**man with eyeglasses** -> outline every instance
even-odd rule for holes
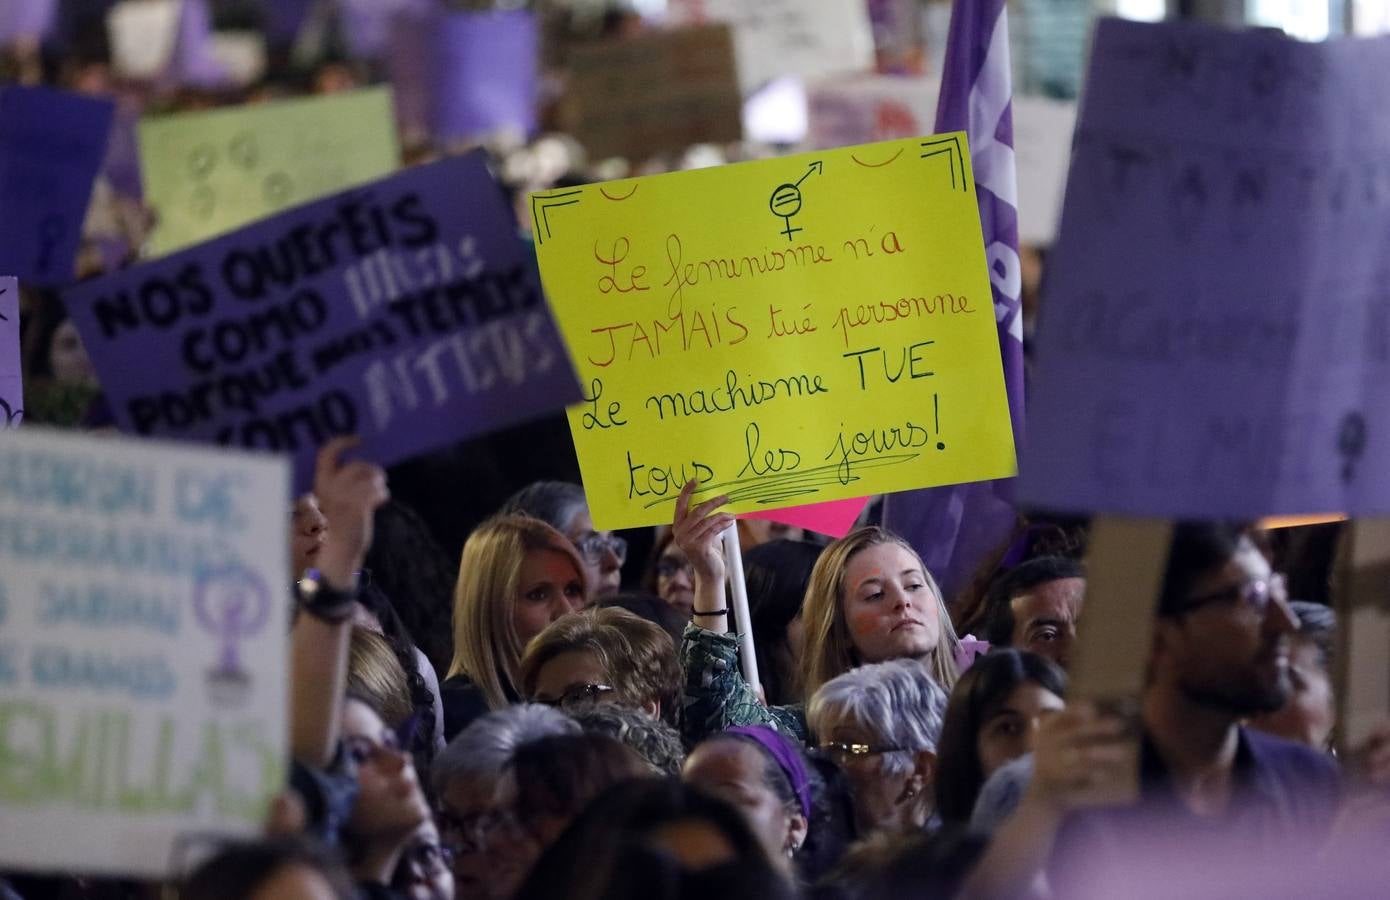
[[[1340,776],[1334,759],[1304,746],[1245,728],[1249,716],[1279,709],[1291,697],[1289,655],[1299,619],[1290,606],[1284,584],[1246,532],[1236,527],[1193,523],[1176,527],[1158,606],[1150,660],[1149,682],[1141,698],[1139,717],[1142,728],[1139,802],[1133,806],[1091,811],[1069,820],[1052,867],[1057,896],[1094,895],[1095,875],[1151,866],[1158,870],[1218,860],[1258,868],[1297,847],[1316,847],[1326,840],[1340,801]],[[1077,742],[1054,756],[1082,782],[1105,769],[1102,757],[1088,757],[1104,740],[1093,740]]]

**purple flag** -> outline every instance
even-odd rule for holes
[[[226,85],[229,75],[212,54],[212,34],[211,17],[206,0],[184,0],[180,12],[175,41],[168,69],[167,76],[177,84],[205,88],[214,88]]]
[[[1020,295],[1021,279],[1017,231],[1017,181],[1012,142],[1011,79],[1006,0],[954,0],[935,128],[936,133],[965,130],[969,141],[1016,448],[1021,448],[1023,437],[1023,351]],[[1016,519],[1010,479],[914,491],[885,497],[884,524],[909,540],[950,597],[966,585],[983,558],[1007,538]]]
[[[63,297],[98,373],[118,426],[130,433],[292,453],[299,490],[311,484],[315,449],[336,433],[359,433],[362,455],[384,465],[561,409],[583,396],[539,285],[534,258],[516,235],[516,218],[479,151],[417,168],[302,206],[152,262],[68,289]]]

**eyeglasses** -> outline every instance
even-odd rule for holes
[[[1191,598],[1177,610],[1176,615],[1187,614],[1205,606],[1219,604],[1227,605],[1239,603],[1258,614],[1264,614],[1273,600],[1287,601],[1288,597],[1285,578],[1280,574],[1273,574],[1267,579],[1252,579],[1215,592]]]
[[[407,861],[425,871],[433,871],[450,868],[453,862],[454,854],[450,848],[431,842],[421,842],[409,848],[404,855]]]
[[[442,842],[452,853],[482,853],[490,836],[500,830],[518,828],[514,812],[509,809],[492,809],[466,816],[456,816],[446,809],[441,809],[436,816]]]
[[[398,753],[402,752],[402,745],[399,736],[393,731],[388,730],[383,732],[378,740],[359,735],[347,736],[343,739],[347,754],[357,766],[363,765],[382,752],[389,752]]]
[[[554,707],[566,708],[592,702],[615,690],[611,685],[598,683],[583,683],[569,686],[557,699],[543,699],[537,698],[532,702]]]
[[[596,565],[601,563],[606,552],[611,552],[616,558],[620,565],[625,562],[627,551],[627,541],[620,536],[593,533],[579,540],[576,545],[582,555],[588,563]]]
[[[656,563],[656,571],[659,577],[670,579],[680,572],[684,572],[688,576],[693,575],[693,567],[688,561],[673,557],[661,557]]]
[[[894,752],[901,752],[903,748],[890,746],[877,746],[863,743],[839,741],[828,741],[820,743],[820,749],[832,757],[834,761],[842,765],[850,760],[862,760],[871,756]]]

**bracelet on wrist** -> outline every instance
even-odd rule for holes
[[[337,588],[327,582],[317,569],[310,569],[296,584],[299,609],[319,620],[331,624],[342,624],[353,617],[357,597],[357,589],[356,585],[346,589]]]
[[[693,617],[710,617],[727,615],[729,611],[726,607],[719,609],[705,612],[697,611],[693,611]]]

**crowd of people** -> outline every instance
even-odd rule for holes
[[[1067,677],[1085,584],[1085,527],[1072,524],[1066,541],[1034,541],[1012,566],[993,562],[969,612],[989,644],[957,638],[962,602],[950,604],[909,544],[871,523],[825,545],[809,539],[746,540],[747,582],[767,685],[745,682],[725,591],[723,532],[734,524],[721,496],[695,504],[688,484],[637,580],[657,590],[623,592],[621,537],[595,529],[578,486],[543,481],[524,488],[466,539],[453,589],[453,657],[438,674],[400,613],[418,598],[381,587],[411,584],[410,574],[369,565],[377,522],[390,495],[384,470],[349,456],[354,440],[340,437],[320,451],[313,493],[299,497],[290,518],[296,612],[291,629],[292,779],[267,815],[265,840],[229,845],[186,877],[181,897],[210,898],[396,897],[414,900],[722,896],[770,898],[1175,896],[1174,885],[1229,897],[1268,880],[1273,871],[1344,879],[1335,896],[1374,896],[1379,859],[1359,857],[1388,835],[1390,746],[1382,734],[1349,758],[1332,754],[1334,617],[1327,605],[1290,598],[1278,566],[1308,577],[1307,563],[1246,524],[1182,523],[1176,529],[1158,600],[1146,685],[1133,706],[1068,700]],[[14,875],[9,896],[107,896],[112,887]],[[1023,537],[1050,525],[1020,523]],[[408,553],[386,565],[411,566]]]
[[[1026,515],[960,595],[948,596],[910,543],[879,525],[871,505],[853,530],[836,540],[736,521],[721,498],[687,484],[668,526],[622,534],[596,529],[580,484],[537,479],[506,497],[493,495],[517,471],[555,475],[554,458],[573,458],[561,421],[486,458],[448,452],[392,472],[353,456],[350,436],[320,449],[312,492],[297,498],[288,517],[292,589],[290,783],[267,811],[263,839],[224,845],[176,885],[186,900],[379,897],[424,900],[895,898],[1381,896],[1388,871],[1379,847],[1390,835],[1390,729],[1337,754],[1336,621],[1327,599],[1339,525],[1272,534],[1245,523],[1179,523],[1161,581],[1143,691],[1137,697],[1071,698],[1067,682],[1086,605],[1118,601],[1086,594],[1087,522]],[[33,422],[105,425],[93,371],[55,294],[26,293],[24,337]],[[0,898],[151,897],[164,886],[12,871],[0,877]],[[738,531],[752,618],[738,623],[730,613],[723,534]],[[102,93],[110,72],[78,55],[63,62],[65,86]],[[148,218],[112,204],[127,250],[138,248]],[[36,80],[53,61],[18,53],[0,72]],[[752,628],[760,684],[744,679],[738,628]],[[357,84],[350,66],[321,66],[314,89]],[[87,241],[82,274],[101,271],[97,242]],[[467,498],[439,486],[477,485]]]

